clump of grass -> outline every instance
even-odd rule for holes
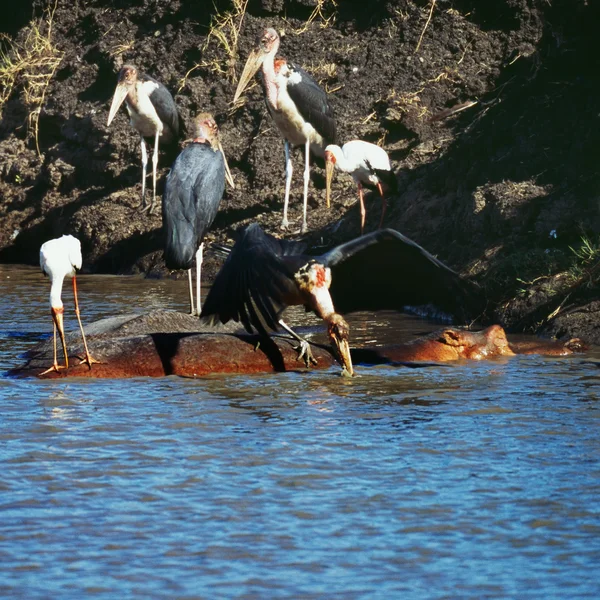
[[[56,1],[54,6],[45,10],[43,17],[30,23],[20,41],[14,41],[4,34],[0,34],[0,118],[5,104],[17,88],[21,88],[24,102],[28,110],[28,135],[34,138],[38,155],[41,155],[39,144],[39,119],[45,101],[45,97],[49,84],[62,60],[64,53],[55,46],[52,40],[53,20],[56,7]]]
[[[111,57],[116,57],[128,52],[132,50],[134,46],[134,42],[135,41],[131,40],[123,44],[119,44],[111,48],[109,53]]]
[[[575,261],[568,271],[569,278],[574,282],[574,285],[580,285],[585,284],[591,287],[598,282],[600,274],[600,237],[595,241],[583,234],[580,239],[581,243],[578,248],[568,247],[575,257]]]
[[[402,116],[410,114],[415,115],[417,119],[422,120],[429,116],[429,109],[422,104],[421,95],[425,88],[413,92],[406,92],[398,93],[393,88],[388,96],[387,101],[390,107],[390,118],[397,120],[402,120]]]
[[[293,31],[294,34],[298,35],[306,32],[314,21],[318,19],[320,20],[320,27],[324,29],[330,26],[335,19],[337,10],[337,0],[317,0],[317,3],[311,14],[302,27]],[[330,14],[326,15],[327,11]]]
[[[210,72],[225,76],[231,81],[235,81],[235,66],[237,62],[239,37],[248,2],[248,0],[233,0],[233,8],[223,13],[216,13],[212,18],[207,37],[201,49],[203,57],[212,44],[216,46],[216,58],[195,64],[184,76],[180,81],[178,91],[184,88],[191,73],[200,68],[207,68]]]

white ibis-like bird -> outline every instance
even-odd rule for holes
[[[201,317],[213,324],[233,320],[241,323],[249,333],[255,331],[263,335],[282,326],[302,342],[300,357],[304,355],[307,362],[312,359],[307,343],[288,328],[280,317],[287,306],[301,304],[313,311],[327,323],[328,336],[343,366],[349,374],[353,373],[348,341],[349,326],[341,315],[358,310],[405,310],[409,307],[427,306],[435,316],[467,321],[480,311],[481,296],[478,288],[461,277],[410,239],[391,229],[379,230],[338,246],[322,255],[312,257],[302,253],[302,244],[277,239],[263,232],[258,225],[252,224],[242,233],[217,276],[203,306]]]
[[[99,362],[92,358],[89,352],[81,320],[77,294],[76,279],[76,270],[80,269],[82,265],[81,243],[78,239],[70,235],[64,235],[60,238],[54,239],[45,242],[40,249],[40,265],[43,273],[49,276],[51,283],[50,302],[53,325],[54,360],[52,367],[43,372],[42,375],[51,371],[58,371],[62,368],[68,368],[68,357],[63,324],[64,305],[61,298],[63,282],[66,276],[72,278],[75,312],[79,323],[85,351],[85,357],[81,362],[86,362],[91,370],[92,363]],[[65,367],[58,366],[56,334],[57,328],[62,342],[65,361]]]
[[[386,200],[384,195],[383,186],[395,193],[397,189],[397,179],[391,167],[389,157],[384,149],[374,144],[359,140],[353,140],[340,147],[336,145],[328,145],[325,149],[326,171],[326,191],[327,205],[329,206],[334,165],[342,171],[351,174],[358,187],[361,219],[361,235],[363,234],[366,214],[363,193],[363,185],[377,188],[382,199],[382,209],[379,227],[382,228],[386,207]]]
[[[167,178],[162,201],[162,213],[165,236],[165,261],[169,269],[188,269],[191,314],[200,315],[200,286],[203,245],[203,238],[216,216],[224,191],[226,178],[230,185],[235,187],[221,146],[217,124],[209,113],[201,113],[193,120],[193,138],[176,159]],[[194,305],[191,267],[195,256],[196,262],[196,307]]]
[[[130,117],[130,124],[140,134],[141,142],[142,166],[142,207],[152,213],[155,205],[156,195],[156,186],[159,143],[168,143],[176,142],[180,133],[179,115],[173,97],[164,85],[148,75],[140,72],[132,65],[125,65],[119,72],[118,81],[110,108],[107,124],[109,127],[124,100]],[[151,139],[154,147],[152,158],[153,190],[152,202],[147,207],[145,194],[146,184],[146,169],[148,158],[145,138]]]
[[[283,218],[281,228],[288,228],[288,208],[290,189],[293,170],[290,150],[290,146],[304,146],[305,158],[302,232],[307,232],[307,210],[308,186],[310,175],[310,151],[323,158],[325,146],[336,141],[336,128],[332,110],[328,103],[327,95],[305,71],[283,59],[274,59],[280,43],[279,35],[272,27],[264,30],[257,45],[248,58],[239,81],[234,97],[235,103],[260,67],[262,67],[264,93],[268,109],[285,142],[286,178]]]

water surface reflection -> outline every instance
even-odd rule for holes
[[[306,374],[214,377],[203,380],[165,379],[29,381],[0,378],[2,417],[0,421],[0,516],[1,596],[8,598],[232,598],[592,598],[600,593],[596,567],[600,560],[598,370],[578,357],[562,359],[522,356],[498,361],[416,369],[381,367],[360,368],[361,376],[351,381],[337,377],[337,369]],[[0,358],[2,370],[20,364],[17,355],[51,332],[46,281],[33,269],[0,267],[5,290],[1,299]],[[84,321],[159,307],[187,309],[185,282],[83,276],[80,284]],[[412,335],[431,329],[421,321],[380,314],[375,320],[359,315],[355,329],[364,342]]]

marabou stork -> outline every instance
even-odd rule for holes
[[[54,239],[45,242],[40,249],[40,265],[43,273],[49,276],[51,281],[50,302],[53,325],[54,360],[52,366],[40,375],[53,371],[58,372],[60,368],[68,368],[68,357],[63,324],[64,307],[61,297],[64,278],[68,276],[72,278],[75,312],[79,323],[85,351],[85,358],[81,362],[86,362],[91,370],[92,363],[99,362],[92,358],[89,352],[81,320],[77,294],[76,279],[76,270],[80,269],[82,264],[81,244],[78,239],[70,235],[64,235],[60,238]],[[59,366],[57,360],[57,349],[56,336],[57,328],[61,339],[65,360],[65,367]]]
[[[150,215],[153,211],[156,198],[156,185],[159,142],[167,144],[177,141],[180,133],[179,115],[173,98],[165,86],[147,74],[141,73],[134,67],[126,64],[120,71],[117,84],[108,116],[107,127],[110,125],[124,100],[130,117],[130,124],[140,135],[143,173],[142,182],[142,201],[140,205],[144,210],[148,208]],[[146,204],[145,190],[146,182],[146,168],[148,159],[145,138],[153,138],[154,148],[152,157],[153,191],[152,201],[149,208]]]
[[[397,192],[397,179],[391,168],[389,157],[384,149],[374,144],[359,140],[353,140],[340,147],[336,145],[328,145],[325,149],[326,171],[326,195],[328,207],[330,202],[331,183],[335,164],[342,171],[351,174],[358,187],[361,219],[361,235],[363,234],[366,214],[363,195],[363,185],[377,188],[382,199],[382,209],[379,227],[382,228],[386,205],[382,184],[393,192]]]
[[[203,238],[214,220],[225,188],[225,178],[234,187],[233,181],[221,146],[217,124],[210,113],[201,113],[193,120],[193,138],[176,159],[167,178],[162,201],[162,215],[165,234],[165,259],[168,269],[187,269],[188,273],[191,311],[193,315],[200,315],[200,285],[203,244]],[[194,306],[191,268],[194,257],[196,258],[196,309]]]
[[[479,290],[411,240],[391,229],[380,230],[340,245],[319,256],[307,256],[299,243],[279,240],[263,232],[258,225],[252,224],[242,233],[217,276],[205,301],[201,315],[210,323],[240,321],[248,332],[257,331],[262,335],[281,326],[290,331],[280,318],[286,306],[302,304],[327,322],[329,337],[346,371],[353,374],[348,342],[349,326],[341,315],[358,310],[399,310],[426,305],[438,311],[437,317],[452,317],[465,322],[481,309]],[[302,339],[301,356],[312,359],[307,343]]]
[[[248,58],[239,81],[234,97],[236,102],[256,72],[262,65],[263,85],[267,107],[285,141],[286,179],[283,217],[281,227],[286,229],[289,224],[287,214],[292,174],[293,170],[290,151],[290,146],[303,145],[305,149],[305,161],[303,199],[303,213],[302,232],[307,232],[307,209],[308,187],[310,175],[310,151],[323,158],[325,145],[336,142],[336,128],[332,110],[328,103],[326,94],[306,72],[282,59],[274,59],[280,43],[279,34],[272,28],[268,28],[261,34],[257,45]]]

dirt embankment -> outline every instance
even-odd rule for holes
[[[600,342],[598,289],[600,166],[600,123],[596,89],[600,87],[600,57],[596,31],[600,7],[590,0],[382,1],[360,3],[301,0],[216,1],[214,8],[182,1],[22,3],[2,24],[13,43],[4,41],[14,83],[13,92],[5,84],[0,126],[0,261],[36,263],[41,242],[66,232],[81,238],[88,272],[163,274],[161,217],[137,211],[141,191],[139,142],[122,109],[109,130],[105,123],[119,67],[130,62],[160,80],[173,92],[184,122],[201,110],[215,113],[237,188],[228,190],[208,240],[230,238],[237,227],[257,219],[269,232],[278,232],[283,198],[283,144],[268,115],[258,86],[248,92],[246,105],[232,111],[230,103],[240,69],[259,31],[267,24],[285,32],[279,52],[311,72],[328,92],[335,110],[341,142],[356,138],[381,143],[388,151],[398,175],[400,191],[388,211],[385,224],[404,232],[456,269],[487,287],[497,318],[512,330],[543,331]],[[309,202],[309,242],[327,246],[359,235],[359,219],[355,190],[349,177],[337,176],[331,211],[324,206],[324,172],[317,166],[313,171]],[[293,228],[284,235],[294,236],[300,224],[302,156],[296,152],[291,214]],[[381,202],[373,195],[367,202],[367,231],[377,227]],[[159,193],[174,154],[160,153]]]

